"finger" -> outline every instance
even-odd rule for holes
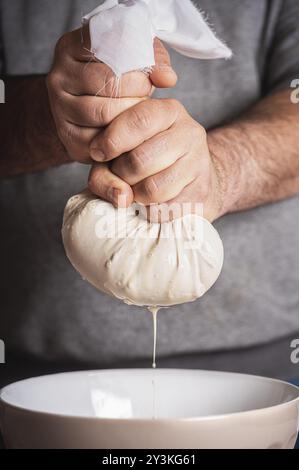
[[[56,45],[55,54],[55,59],[62,63],[66,56],[70,57],[75,60],[85,62],[93,61],[98,62],[91,50],[91,46],[89,28],[88,24],[73,31],[65,33],[59,40]]]
[[[142,181],[133,186],[134,197],[137,202],[146,205],[157,203],[163,203],[177,197],[188,184],[195,180],[199,173],[198,157],[192,156],[190,156],[181,158],[171,166],[165,170]]]
[[[150,74],[150,78],[154,86],[160,88],[167,88],[174,87],[177,82],[177,76],[175,72],[171,66],[171,62],[169,54],[166,49],[162,43],[159,39],[155,38],[154,42],[155,62],[155,66]]]
[[[78,161],[82,163],[91,163],[92,161],[89,153],[89,149],[90,143],[98,132],[98,129],[81,127],[64,121],[56,121],[57,132],[61,141],[64,145],[71,159]]]
[[[177,119],[179,112],[179,108],[175,100],[157,100],[151,99],[146,101],[142,102],[118,116],[105,131],[99,134],[92,143],[90,149],[90,153],[93,159],[97,161],[108,161],[120,156],[122,154],[130,151],[157,134],[170,128]]]
[[[89,29],[87,25],[85,26],[73,31],[65,33],[64,35],[60,37],[56,44],[55,49],[55,58],[54,63],[60,66],[65,67],[66,63],[70,63],[72,61],[81,61],[85,63],[90,62],[99,62],[91,51],[90,48],[90,40]]]
[[[144,100],[146,98],[125,98],[115,99],[103,97],[79,96],[74,96],[64,92],[63,103],[63,109],[65,117],[70,123],[81,126],[90,127],[95,127],[97,128],[106,126],[123,112],[135,105]]]
[[[147,75],[139,71],[127,73],[118,78],[108,66],[99,62],[89,62],[85,63],[71,60],[67,63],[67,73],[62,73],[61,70],[65,71],[66,64],[61,64],[58,74],[62,83],[64,90],[69,93],[75,95],[83,95],[100,96],[112,98],[127,97],[140,97],[149,96],[152,91],[152,84]]]
[[[188,128],[181,126],[173,125],[170,129],[161,133],[146,141],[132,151],[119,157],[113,161],[111,168],[113,172],[132,186],[145,179],[160,172],[169,167],[190,150],[192,143],[191,139],[188,139]]]
[[[91,49],[89,26],[85,25],[78,29],[64,35],[58,42],[57,48],[60,54],[57,54],[57,58],[63,60],[66,52],[76,61],[86,63],[92,62],[101,63],[95,56]],[[178,77],[172,68],[169,54],[161,41],[156,37],[154,41],[155,64],[156,64],[150,76],[151,81],[154,86],[162,88],[171,87],[175,86]],[[138,75],[138,81],[143,82],[143,86],[148,88],[149,84],[149,80],[146,75],[139,72],[129,72]],[[134,95],[129,94],[128,96],[144,96],[146,95],[132,94]]]
[[[95,194],[105,200],[112,203],[116,207],[127,207],[133,203],[133,193],[131,187],[117,176],[113,174],[110,170],[108,165],[103,163],[97,163],[92,166],[89,177],[88,185],[90,190]]]

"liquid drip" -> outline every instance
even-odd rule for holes
[[[157,411],[156,406],[157,408],[156,399],[156,386],[155,379],[156,359],[156,355],[157,333],[157,315],[160,308],[158,307],[148,307],[148,310],[151,312],[153,321],[153,353],[152,366],[153,370],[152,385],[152,408],[153,410],[152,415],[152,419],[155,420],[157,419]]]
[[[152,368],[155,369],[156,369],[156,354],[157,334],[157,316],[159,309],[159,307],[148,307],[148,310],[152,313],[153,323],[153,355]]]

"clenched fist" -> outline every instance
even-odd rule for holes
[[[204,216],[212,221],[220,215],[221,207],[221,188],[218,168],[209,151],[205,129],[190,116],[181,103],[172,99],[150,99],[139,103],[122,113],[102,132],[93,141],[90,148],[92,158],[99,162],[91,171],[89,182],[90,189],[99,196],[117,205],[130,205],[134,200],[147,206],[155,204],[151,209],[151,219],[155,219],[155,212],[163,222],[163,213],[159,208],[159,204],[165,203],[180,206],[184,203],[202,203]],[[129,184],[130,190],[123,191],[118,184],[119,178]],[[166,214],[167,220],[170,214]]]
[[[152,93],[153,87],[170,87],[175,85],[177,77],[171,67],[168,54],[160,41],[155,40],[155,50],[156,66],[150,76],[138,71],[123,75],[119,89],[117,90],[117,82],[110,68],[96,59],[90,52],[90,39],[88,27],[84,27],[64,35],[57,43],[53,67],[47,78],[47,85],[51,108],[58,134],[71,159],[84,163],[91,163],[90,150],[90,144],[97,135],[100,129],[108,125],[112,120],[131,107],[143,101]]]

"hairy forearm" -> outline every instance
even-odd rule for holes
[[[234,122],[228,125],[211,131],[208,135],[209,147],[219,175],[222,197],[222,204],[220,215],[231,212],[247,209],[295,195],[299,193],[299,106],[291,103],[289,90],[285,90],[262,100],[244,115]]]
[[[44,76],[27,77],[5,78],[6,92],[6,104],[0,105],[0,132],[1,146],[0,169],[0,178],[7,178],[16,176],[21,174],[44,170],[51,167],[70,161],[63,146],[59,140],[49,106],[46,85]]]

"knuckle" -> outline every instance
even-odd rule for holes
[[[147,163],[150,159],[150,157],[148,153],[144,148],[140,147],[130,152],[129,156],[128,157],[130,168],[133,173],[137,174],[145,167]]]
[[[161,134],[159,138],[159,139],[156,140],[153,151],[156,155],[160,155],[161,157],[169,152],[171,149],[172,144],[170,140],[169,141],[169,136],[166,134]]]
[[[200,138],[201,141],[205,141],[207,138],[207,133],[205,128],[200,124],[196,122],[194,126],[192,126],[192,130],[193,129],[196,136]]]
[[[207,179],[205,178],[203,178],[199,183],[199,196],[201,200],[206,200],[209,194],[209,183]]]
[[[156,202],[156,198],[158,190],[158,187],[154,177],[149,177],[151,178],[148,178],[143,182],[141,187],[142,193],[148,203]]]
[[[70,158],[74,160],[80,160],[84,161],[85,159],[82,149],[82,145],[78,141],[78,137],[74,126],[63,126],[58,132],[60,139],[64,145],[67,151]]]
[[[112,161],[110,165],[110,168],[113,173],[118,176],[124,180],[125,180],[126,176],[128,172],[128,165],[124,161],[123,156]]]
[[[111,185],[107,184],[107,181],[104,174],[103,175],[102,169],[95,166],[90,172],[88,179],[88,189],[93,193],[98,195],[99,196],[110,199],[109,198],[109,191],[111,191]]]
[[[134,91],[136,87],[136,81],[135,74],[132,72],[128,72],[125,77],[126,83],[126,88],[131,91],[132,95],[134,94]]]
[[[125,81],[125,88],[131,97],[132,96],[149,96],[151,92],[152,86],[151,82],[147,75],[145,74],[138,74],[134,72],[130,72],[126,74]]]
[[[113,73],[111,72],[110,68],[106,67],[104,68],[103,77],[103,86],[102,84],[103,95],[107,97],[116,98],[117,96],[117,80]]]
[[[176,112],[174,111],[179,112],[185,109],[183,105],[177,100],[173,98],[168,98],[163,100],[165,105],[168,107],[169,111]]]
[[[57,70],[53,70],[47,75],[46,80],[46,82],[48,90],[53,91],[57,91],[61,86],[61,79],[60,75]]]
[[[73,142],[75,138],[75,130],[74,126],[66,125],[65,125],[61,127],[59,131],[60,136],[65,143]]]
[[[56,44],[55,50],[55,54],[56,56],[58,55],[65,54],[66,49],[69,47],[71,33],[67,33],[62,36],[59,39]]]
[[[186,112],[186,111],[183,105],[177,100],[173,98],[166,98],[168,99],[164,99],[152,100],[153,104],[154,105],[156,110],[160,110],[161,114],[167,116],[174,121],[176,121],[178,117],[178,116],[182,115],[183,116]]]
[[[91,110],[92,117],[92,121],[100,125],[104,125],[108,124],[109,120],[108,114],[109,115],[107,107],[102,103],[98,102]]]
[[[132,109],[130,118],[129,123],[130,127],[133,129],[147,129],[151,126],[152,122],[152,118],[151,114],[148,110],[144,109]]]
[[[104,140],[104,146],[106,150],[106,153],[111,156],[115,156],[119,154],[118,153],[120,147],[120,143],[119,139],[115,133],[108,132]]]
[[[180,106],[180,102],[174,98],[167,98],[163,100],[165,104],[169,106],[170,107],[175,108],[179,106]]]
[[[91,171],[88,178],[88,189],[93,193],[95,193],[97,189],[97,179],[94,171],[92,169]]]

